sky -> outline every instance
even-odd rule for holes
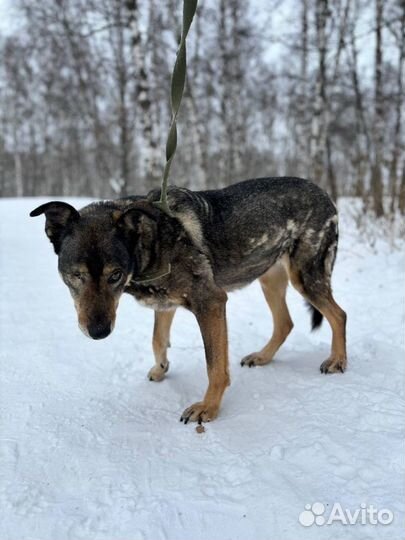
[[[18,23],[17,16],[10,0],[0,0],[0,31],[2,35],[8,35],[12,33],[15,29]]]

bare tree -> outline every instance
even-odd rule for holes
[[[24,196],[22,156],[23,140],[23,119],[26,112],[26,108],[25,104],[28,90],[26,84],[27,84],[26,75],[28,68],[24,58],[25,51],[12,37],[7,43],[5,49],[5,72],[9,83],[8,92],[8,100],[7,115],[11,128],[13,148],[14,178],[16,196]]]
[[[392,145],[392,153],[390,167],[390,183],[391,205],[391,212],[395,212],[395,206],[397,195],[397,190],[399,173],[398,169],[400,164],[402,116],[403,104],[405,98],[403,85],[403,81],[405,57],[405,2],[403,1],[398,4],[402,12],[400,19],[400,28],[397,41],[398,45],[397,90],[396,88],[395,112],[395,124]],[[405,212],[405,206],[400,210]]]
[[[368,123],[367,125],[363,93],[360,84],[358,69],[358,53],[355,35],[356,22],[359,16],[359,9],[358,0],[355,0],[354,9],[349,27],[349,45],[347,53],[347,58],[351,82],[354,94],[355,126],[356,130],[355,135],[355,151],[356,155],[354,161],[356,182],[355,180],[355,194],[363,198],[366,193],[365,181],[371,166],[372,147]]]
[[[301,56],[300,61],[300,79],[298,96],[297,117],[297,132],[299,152],[303,156],[304,166],[304,175],[309,175],[310,165],[307,161],[310,154],[310,149],[309,145],[311,133],[310,132],[309,103],[308,59],[309,49],[309,31],[308,27],[309,23],[309,15],[308,0],[303,0],[301,4],[301,43],[300,52]]]
[[[115,193],[122,196],[127,195],[130,190],[130,186],[132,177],[131,172],[134,168],[134,164],[131,163],[133,142],[133,112],[133,107],[130,101],[130,97],[133,90],[131,83],[133,81],[134,75],[129,58],[126,33],[127,23],[127,12],[122,4],[121,0],[115,0],[111,2],[104,3],[104,16],[106,20],[110,20],[108,27],[108,33],[113,62],[112,63],[114,76],[115,76],[117,92],[117,126],[119,134],[118,138],[119,142],[119,174],[110,178],[110,183]]]
[[[398,197],[398,206],[401,213],[403,216],[405,213],[405,158],[403,159],[402,168],[402,172],[400,185]]]
[[[383,199],[382,164],[383,158],[384,134],[384,118],[383,85],[383,63],[382,40],[383,14],[383,10],[384,4],[383,0],[375,0],[376,43],[375,48],[375,76],[374,131],[374,159],[372,169],[371,182],[374,210],[378,218],[384,214]]]
[[[327,80],[326,76],[327,38],[326,32],[327,20],[330,14],[328,4],[328,0],[316,0],[315,16],[316,36],[316,42],[318,58],[318,66],[316,78],[311,137],[311,150],[312,176],[315,182],[321,185],[323,184],[325,173],[325,156],[327,125],[327,103],[326,90]]]
[[[136,104],[138,108],[138,133],[141,134],[141,143],[142,151],[139,157],[139,173],[142,178],[150,180],[156,180],[159,176],[160,172],[159,163],[157,152],[157,142],[155,136],[153,124],[153,115],[151,93],[150,71],[147,64],[147,54],[146,45],[143,41],[140,26],[141,13],[138,0],[127,0],[127,7],[129,14],[129,24],[131,31],[131,39],[132,49],[136,72]],[[154,9],[154,3],[151,1],[149,9]]]

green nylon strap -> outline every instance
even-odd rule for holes
[[[172,115],[170,128],[166,144],[166,163],[162,180],[160,200],[153,204],[169,215],[172,215],[167,200],[167,195],[168,179],[172,161],[176,151],[177,145],[177,130],[176,121],[182,98],[185,84],[186,74],[186,38],[196,11],[198,0],[183,0],[183,22],[181,38],[173,71],[171,82],[171,109]]]

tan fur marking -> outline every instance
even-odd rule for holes
[[[325,317],[328,321],[332,329],[332,338],[331,355],[321,366],[322,371],[331,373],[338,371],[344,371],[347,366],[346,343],[346,314],[335,301],[331,293],[328,297],[321,300],[319,305],[315,306]]]
[[[155,381],[161,381],[164,377],[165,373],[168,371],[169,363],[167,359],[167,349],[169,345],[170,335],[170,330],[175,313],[175,309],[170,311],[155,311],[155,319],[154,324],[152,345],[155,358],[155,366],[151,368],[148,374],[148,379]]]
[[[191,238],[200,249],[202,249],[204,244],[203,239],[203,235],[201,226],[200,222],[193,212],[192,210],[188,210],[188,213],[176,213],[176,216],[182,224]]]
[[[112,331],[115,325],[116,314],[116,310],[118,306],[119,298],[110,294],[100,294],[100,292],[96,290],[95,286],[92,284],[87,286],[80,296],[74,297],[74,303],[78,316],[79,327],[86,336],[89,336],[88,329],[89,325],[91,322],[93,313],[96,311],[103,313],[110,322]]]
[[[79,264],[75,264],[72,268],[72,272],[79,272],[82,274],[87,274],[88,272],[88,268],[86,264],[82,263],[77,263]]]
[[[331,373],[345,370],[347,366],[346,343],[346,314],[335,301],[331,290],[326,297],[321,297],[317,299],[309,298],[306,294],[302,283],[297,271],[288,264],[289,272],[289,276],[292,284],[300,293],[305,298],[328,320],[332,330],[332,338],[331,353],[330,357],[321,364],[321,371],[327,373]]]
[[[114,221],[118,221],[121,216],[122,216],[123,212],[122,210],[114,210],[112,213],[113,222]]]
[[[117,266],[118,265],[105,265],[103,268],[103,274],[104,276],[108,276],[115,271],[119,269]]]
[[[206,422],[214,419],[218,414],[222,397],[226,388],[230,383],[228,360],[228,347],[227,330],[225,308],[225,302],[218,302],[211,305],[196,316],[202,333],[206,355],[209,384],[203,400],[194,404],[186,409],[181,417],[187,421],[199,421]]]

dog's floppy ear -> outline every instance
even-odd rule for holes
[[[148,221],[150,225],[155,224],[158,222],[160,215],[160,211],[150,203],[147,201],[143,200],[136,202],[122,212],[117,212],[116,217],[115,217],[117,226],[129,231],[142,232],[142,223],[148,224]]]
[[[117,212],[115,218],[117,227],[124,231],[129,238],[140,238],[142,242],[145,246],[150,245],[156,234],[159,219],[161,212],[148,201],[142,200],[143,201],[138,201],[122,212]]]
[[[67,225],[79,220],[80,216],[79,212],[73,207],[65,202],[54,201],[42,205],[31,211],[30,216],[33,217],[43,214],[46,216],[45,231],[48,237],[52,243],[56,254],[58,254],[60,250],[62,237]]]

